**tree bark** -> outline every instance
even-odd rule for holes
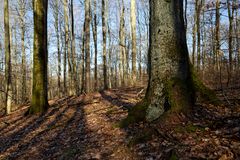
[[[59,0],[55,0],[54,7],[54,21],[55,19],[54,25],[56,33],[57,41],[57,56],[58,62],[57,67],[58,65],[57,77],[59,78],[57,78],[58,94],[57,92],[59,99],[62,95],[61,80],[61,59],[60,44],[59,29]]]
[[[233,15],[234,11],[233,7],[230,6],[234,4],[231,4],[229,0],[227,0],[228,11],[229,27],[229,32],[228,36],[229,35],[228,39],[229,55],[229,69],[228,84],[231,78],[231,74],[233,69],[233,63],[232,65],[233,57],[232,59],[233,55]]]
[[[220,1],[218,0],[216,0],[216,12],[215,19],[216,17],[215,24],[215,49],[213,57],[214,61],[213,59],[214,68],[218,69],[217,70],[219,69],[218,56],[220,52]]]
[[[73,78],[71,78],[73,82],[72,83],[72,90],[74,91],[72,91],[74,95],[78,95],[79,93],[79,86],[77,80],[77,76],[76,59],[76,48],[75,50],[76,46],[75,39],[74,18],[74,13],[73,0],[71,0],[71,25],[72,23],[71,34],[72,40],[71,51],[72,55],[71,53],[72,70],[71,77]]]
[[[104,84],[104,89],[108,89],[108,85],[107,72],[107,64],[106,49],[106,44],[107,40],[106,38],[107,32],[106,19],[107,21],[106,12],[106,3],[105,5],[106,0],[102,0],[102,28],[103,44],[103,68]]]
[[[85,76],[85,84],[84,88],[86,93],[89,93],[90,91],[90,21],[91,23],[90,14],[90,0],[85,0],[85,27],[84,31],[85,29],[84,35],[85,33],[85,40],[84,44],[85,50],[85,60],[86,68],[85,66],[86,71]]]
[[[47,18],[48,0],[35,0],[33,4],[34,10],[34,45],[33,76],[32,98],[31,105],[29,112],[31,114],[42,112],[47,110],[49,105],[48,102],[48,76],[47,72],[48,68],[48,64],[47,35]]]
[[[10,41],[9,18],[9,5],[8,0],[4,0],[4,22],[5,40],[5,72],[6,92],[5,107],[6,105],[6,114],[10,114],[11,110],[12,96],[12,77],[11,56],[11,48]]]
[[[94,89],[97,90],[98,90],[98,66],[97,59],[98,54],[97,39],[97,2],[98,1],[94,0],[94,12],[92,24],[93,31],[94,47],[95,54],[94,61],[94,67],[95,65],[94,72]]]
[[[131,21],[131,25],[132,41],[132,84],[135,85],[136,85],[136,56],[137,52],[136,41],[136,2],[135,0],[131,0],[131,15],[130,19]]]

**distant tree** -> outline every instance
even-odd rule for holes
[[[34,43],[33,72],[33,78],[32,95],[31,106],[29,112],[31,114],[42,112],[48,109],[49,104],[48,103],[48,76],[47,72],[48,68],[48,62],[47,31],[47,18],[48,0],[35,0],[34,2],[33,0],[34,18]]]

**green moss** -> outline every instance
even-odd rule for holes
[[[191,105],[192,107],[193,102],[192,98],[194,93],[193,92],[191,85],[185,81],[182,80],[177,78],[173,78],[169,80],[168,80],[165,85],[165,92],[170,111],[171,112],[176,112],[178,113],[183,111],[184,112],[188,111],[190,107]]]
[[[178,160],[179,159],[175,152],[172,152],[171,155],[172,156],[168,159],[171,160]]]
[[[205,86],[203,83],[198,77],[193,68],[192,66],[191,68],[191,72],[193,84],[193,86],[196,92],[199,93],[201,99],[203,99],[203,100],[215,105],[218,105],[220,102],[216,95],[214,91]]]
[[[145,130],[141,133],[132,138],[128,143],[128,146],[131,147],[137,144],[143,143],[148,141],[152,139],[152,137],[155,133],[154,130],[150,129],[151,130],[147,129],[149,130]]]
[[[60,159],[65,160],[74,159],[74,156],[78,153],[78,149],[74,148],[68,148],[67,150],[63,151],[63,153]]]
[[[187,132],[188,133],[193,133],[197,131],[204,131],[204,128],[199,126],[196,126],[192,124],[188,124],[187,126],[178,126],[174,128],[175,131],[181,133]]]
[[[142,121],[144,121],[145,120],[146,112],[148,105],[147,101],[145,100],[143,100],[143,101],[139,103],[129,110],[129,112],[127,118],[123,119],[119,124],[120,129],[121,128],[124,128],[131,124],[136,123]]]

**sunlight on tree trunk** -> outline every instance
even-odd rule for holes
[[[12,80],[11,73],[12,75],[11,58],[11,54],[10,39],[9,22],[9,5],[8,0],[4,0],[4,21],[5,39],[5,72],[6,90],[6,98],[5,102],[6,110],[6,114],[10,114],[11,110],[12,96]]]
[[[33,5],[34,9],[34,57],[33,64],[34,62],[33,69],[33,86],[31,106],[29,112],[31,114],[42,112],[47,110],[49,105],[48,102],[48,73],[47,75],[48,65],[47,34],[47,14],[48,0],[35,0]]]

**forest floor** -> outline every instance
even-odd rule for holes
[[[191,115],[180,115],[167,124],[161,124],[161,122],[155,122],[150,124],[145,122],[131,125],[126,128],[119,128],[118,123],[128,115],[127,109],[133,106],[144,96],[143,87],[129,88],[114,89],[98,93],[94,93],[77,97],[71,97],[50,101],[51,108],[45,113],[40,115],[23,116],[28,107],[24,106],[10,115],[0,118],[0,159],[30,159],[34,160],[47,159],[58,159],[63,160],[80,159],[84,160],[93,159],[113,160],[142,159],[150,160],[161,159],[208,159],[233,160],[240,159],[240,92],[233,90],[226,91],[223,95],[221,91],[217,94],[222,101],[222,106],[216,106],[200,103],[196,105]]]

